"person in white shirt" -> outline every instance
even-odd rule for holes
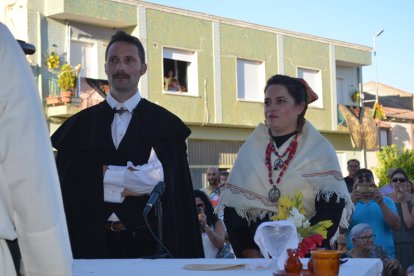
[[[0,82],[0,191],[0,275],[17,275],[15,270],[6,241],[18,238],[25,275],[59,276],[72,275],[72,257],[66,225],[57,173],[42,107],[31,70],[20,47],[6,26],[0,23]]]
[[[137,258],[163,254],[158,249],[158,245],[147,229],[143,215],[143,210],[155,185],[162,180],[165,184],[165,192],[161,199],[162,226],[155,216],[154,208],[149,214],[149,223],[156,234],[162,232],[163,242],[173,258],[193,258],[204,257],[195,205],[193,198],[191,177],[188,166],[185,140],[191,132],[178,117],[161,107],[142,98],[137,88],[140,77],[146,73],[147,67],[144,49],[139,39],[119,30],[111,39],[105,53],[105,69],[111,89],[106,101],[81,111],[67,120],[52,136],[52,144],[58,151],[57,162],[72,248],[75,258]]]

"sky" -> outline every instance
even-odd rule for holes
[[[242,0],[145,0],[149,2],[204,13],[297,32],[338,40],[361,45],[372,47],[375,35],[383,29],[384,31],[380,36],[376,37],[376,58],[372,57],[372,65],[363,67],[363,82],[375,81],[407,92],[414,93],[414,75],[411,67],[414,67],[414,0],[408,0],[283,0]]]

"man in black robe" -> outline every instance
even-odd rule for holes
[[[191,132],[178,117],[161,107],[141,98],[137,89],[139,78],[146,72],[145,53],[142,44],[138,39],[119,30],[109,42],[105,55],[105,69],[111,89],[106,101],[82,111],[68,119],[55,133],[52,137],[53,146],[58,150],[57,163],[61,183],[64,204],[74,258],[138,258],[160,253],[157,243],[146,228],[143,217],[143,210],[149,198],[149,192],[143,193],[124,188],[121,194],[122,201],[115,203],[103,199],[107,192],[104,180],[110,166],[119,166],[132,171],[140,171],[133,166],[146,165],[155,151],[157,162],[161,162],[163,175],[162,179],[165,183],[165,192],[161,199],[162,219],[162,230],[152,209],[149,215],[149,223],[155,232],[161,231],[164,244],[174,258],[203,258],[203,249],[192,191],[193,189],[188,165],[185,140]]]

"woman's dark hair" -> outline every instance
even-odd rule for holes
[[[128,34],[123,31],[119,30],[112,36],[110,41],[106,49],[105,54],[105,60],[106,60],[108,56],[108,52],[111,45],[116,42],[120,42],[122,41],[127,42],[136,46],[138,50],[138,55],[140,59],[141,63],[145,63],[145,51],[141,42],[137,37]]]
[[[355,173],[354,177],[354,181],[359,178],[365,177],[366,178],[370,178],[374,179],[374,176],[371,170],[364,168],[363,168],[359,170]]]
[[[392,179],[394,175],[398,173],[403,174],[407,182],[409,179],[409,178],[404,169],[400,168],[397,168],[391,173],[391,177]]]
[[[283,75],[273,75],[267,82],[264,91],[265,92],[270,85],[274,85],[278,84],[282,85],[286,87],[290,95],[294,98],[295,102],[295,104],[299,104],[303,102],[307,103],[308,101],[308,96],[306,91],[306,87],[299,81],[295,78]]]
[[[305,104],[303,112],[299,115],[297,121],[298,127],[298,132],[301,132],[306,120],[304,117],[307,109],[309,98],[306,88],[298,79],[283,75],[278,75],[278,74],[271,77],[267,82],[264,91],[265,93],[269,86],[278,84],[286,87],[289,93],[294,99],[296,105],[300,104],[300,103],[304,102]]]
[[[203,191],[199,190],[194,190],[194,198],[198,197],[199,198],[202,200],[205,206],[205,212],[207,219],[207,225],[211,226],[215,227],[214,226],[218,219],[217,215],[214,212],[213,207],[208,197]]]

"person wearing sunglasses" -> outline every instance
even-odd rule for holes
[[[383,275],[403,275],[403,270],[398,260],[391,258],[383,247],[375,244],[376,236],[373,231],[372,227],[368,224],[364,223],[361,223],[356,225],[351,229],[350,234],[350,238],[354,247],[346,253],[348,257],[355,258],[380,258],[383,263],[384,268]]]
[[[397,231],[393,231],[395,250],[396,257],[401,263],[404,269],[407,269],[410,265],[414,264],[414,254],[407,254],[407,252],[413,252],[414,246],[414,214],[413,201],[410,192],[411,188],[408,176],[404,170],[398,167],[391,175],[391,184],[394,192],[390,196],[396,205],[401,221],[401,228]]]
[[[391,198],[384,196],[379,192],[375,183],[373,173],[368,169],[361,169],[354,175],[354,186],[351,197],[355,205],[355,210],[351,217],[350,225],[347,231],[347,249],[349,250],[353,248],[353,244],[350,235],[350,230],[354,226],[360,223],[366,223],[370,225],[377,236],[378,245],[383,246],[391,258],[395,258],[393,235],[392,231],[400,229],[401,225],[396,206]]]
[[[202,237],[205,258],[215,258],[220,249],[224,248],[225,242],[226,230],[223,222],[214,212],[213,207],[208,197],[203,191],[199,190],[194,190],[194,194],[195,202],[197,208],[198,216]]]

